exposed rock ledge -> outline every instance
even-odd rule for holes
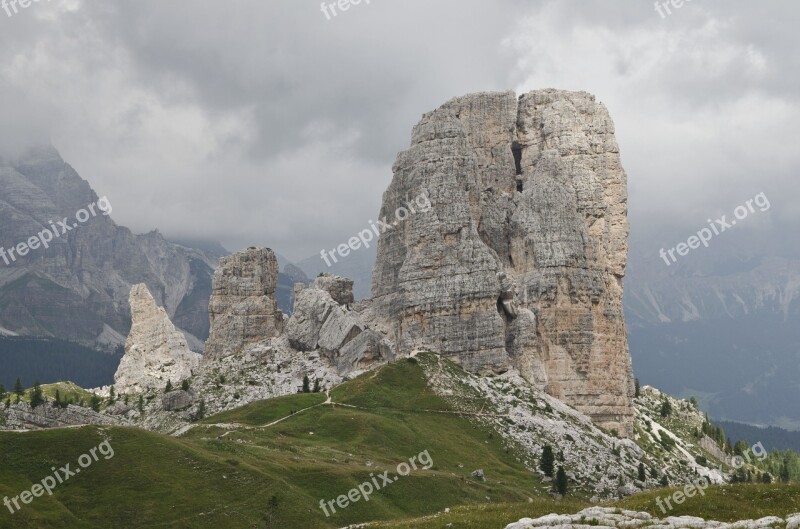
[[[610,508],[593,507],[572,515],[562,515],[552,514],[536,519],[525,518],[518,522],[507,525],[505,529],[526,529],[543,528],[558,529],[595,527],[601,529],[607,528],[636,529],[647,527],[653,529],[760,529],[775,528],[800,529],[800,513],[791,515],[785,519],[777,517],[767,517],[756,520],[747,520],[730,523],[726,523],[715,521],[707,521],[700,518],[687,516],[675,517],[656,518],[647,513],[621,510]]]
[[[65,408],[55,407],[49,402],[34,409],[26,402],[12,404],[5,412],[5,428],[11,430],[21,430],[45,428],[54,428],[88,424],[126,426],[133,424],[122,417],[116,417],[111,415],[98,413],[84,407],[69,405]]]

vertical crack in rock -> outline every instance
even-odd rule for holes
[[[604,106],[588,93],[541,89],[518,97],[512,92],[475,94],[459,97],[424,115],[413,131],[410,149],[399,154],[393,168],[395,177],[384,195],[381,216],[392,214],[407,197],[427,192],[433,208],[420,212],[381,236],[373,281],[374,304],[400,354],[423,348],[441,353],[479,374],[502,373],[513,366],[532,382],[593,418],[598,424],[630,434],[633,417],[631,398],[632,374],[622,310],[622,283],[627,257],[627,184],[610,118]]]
[[[511,146],[512,152],[514,158],[516,174],[516,182],[517,192],[523,192],[523,182],[522,167],[521,163],[522,159],[522,147],[517,141],[513,141]]]

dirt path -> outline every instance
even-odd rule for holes
[[[327,399],[324,402],[302,409],[266,424],[257,426],[252,426],[235,423],[214,423],[202,425],[208,427],[216,427],[230,429],[225,433],[217,438],[223,438],[232,433],[242,430],[252,430],[265,429],[271,427],[299,414],[321,406],[330,405],[336,405],[349,406],[342,404],[337,404],[333,402],[329,391],[325,391]],[[193,424],[189,424],[181,427],[170,435],[174,437],[179,437],[196,427],[201,425]]]

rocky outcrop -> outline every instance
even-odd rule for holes
[[[272,250],[252,248],[222,259],[214,275],[209,310],[210,332],[201,380],[205,386],[222,385],[239,365],[256,366],[269,380],[248,376],[247,386],[276,385],[251,394],[282,394],[311,370],[327,382],[348,377],[404,354],[424,349],[440,353],[478,375],[517,372],[531,384],[579,410],[607,429],[631,435],[634,415],[632,404],[633,383],[621,302],[628,236],[626,184],[612,125],[606,109],[589,94],[544,90],[517,97],[512,93],[486,93],[457,98],[425,116],[413,131],[411,148],[400,154],[394,168],[394,179],[385,194],[380,219],[394,226],[380,237],[371,300],[354,304],[352,280],[322,273],[307,287],[301,282],[293,288],[293,315],[287,319],[277,307],[278,263]],[[414,208],[410,203],[425,196],[427,208]],[[155,334],[164,321],[154,318]],[[392,222],[401,209],[406,215]]]
[[[729,458],[727,454],[723,451],[715,441],[707,435],[703,435],[703,437],[699,440],[698,445],[704,450],[712,454],[713,456],[722,461],[728,462]]]
[[[693,437],[683,438],[669,430],[661,430],[652,417],[660,417],[660,404],[646,399],[636,400],[636,431],[647,436],[641,447],[631,439],[622,439],[600,429],[585,415],[530,384],[513,369],[499,376],[483,377],[458,369],[440,355],[419,352],[413,359],[423,369],[430,388],[453,408],[481,425],[494,431],[508,443],[519,448],[520,461],[546,481],[550,481],[540,467],[541,457],[545,446],[551,446],[559,456],[559,466],[563,466],[570,480],[570,495],[584,495],[593,502],[605,501],[640,490],[658,487],[662,479],[667,479],[672,486],[686,485],[702,477],[711,483],[718,484],[725,482],[725,475],[717,469],[723,463],[695,446]],[[677,413],[678,400],[672,426],[679,426],[681,431],[694,432],[698,415]],[[667,451],[659,441],[660,430],[674,439],[676,445]],[[640,482],[638,468],[640,463],[646,468],[645,480]],[[487,481],[498,478],[485,467]]]
[[[2,429],[17,430],[24,430],[46,428],[56,428],[87,424],[124,426],[133,424],[124,418],[102,414],[80,406],[70,405],[63,408],[54,406],[49,402],[35,408],[24,402],[13,404],[5,411],[5,423]]]
[[[286,325],[286,335],[291,346],[300,351],[312,351],[318,349],[319,335],[322,328],[336,304],[327,292],[314,288],[305,288],[301,285],[297,285],[295,291],[295,300],[293,312]]]
[[[373,280],[373,300],[400,354],[423,348],[441,353],[477,374],[498,374],[514,366],[530,381],[586,414],[601,425],[630,434],[633,417],[632,401],[633,383],[622,308],[622,278],[625,272],[628,234],[626,176],[621,165],[613,124],[604,106],[587,93],[543,90],[517,97],[513,92],[476,94],[454,99],[424,117],[413,131],[411,147],[396,158],[393,181],[384,196],[380,217],[390,219],[415,196],[427,195],[433,207],[416,213],[381,235]]]
[[[278,278],[278,263],[274,252],[269,249],[250,248],[220,260],[219,266],[213,275],[212,292],[209,308],[210,324],[210,335],[206,344],[205,355],[206,359],[240,353],[248,346],[279,335],[284,327],[283,315],[278,308],[275,295]]]
[[[353,280],[351,279],[325,273],[317,277],[313,282],[312,287],[327,292],[330,296],[337,304],[346,306],[354,303],[353,286]]]
[[[349,375],[369,368],[379,363],[387,361],[394,357],[393,347],[381,333],[370,327],[369,320],[349,306],[353,303],[352,280],[327,274],[323,274],[315,279],[308,288],[297,285],[294,311],[286,326],[286,335],[291,346],[301,351],[312,351],[319,350],[334,364],[341,375]]]
[[[684,528],[701,529],[723,529],[730,528],[753,529],[776,527],[785,527],[789,529],[797,529],[800,525],[800,513],[791,515],[784,519],[773,516],[762,518],[758,520],[747,520],[730,523],[726,523],[715,521],[707,521],[701,518],[689,516],[669,516],[668,508],[662,507],[664,518],[660,519],[644,512],[638,512],[606,507],[591,507],[575,514],[569,515],[552,514],[536,519],[526,518],[514,523],[507,525],[505,529],[528,529],[562,527],[580,527],[597,526],[605,528],[636,529],[650,527],[657,527],[667,529],[680,529]],[[668,501],[670,496],[665,494]]]
[[[247,347],[244,353],[211,359],[203,364],[200,375],[192,382],[192,390],[204,398],[206,413],[210,414],[244,405],[251,402],[293,394],[302,389],[303,379],[307,375],[313,385],[316,380],[323,391],[340,384],[343,380],[329,360],[323,356],[321,351],[307,351],[299,352],[290,346],[286,337],[282,335]],[[194,406],[198,406],[199,402],[196,398]]]
[[[163,389],[170,380],[175,386],[183,380],[191,378],[200,363],[201,355],[190,351],[185,337],[171,322],[165,310],[158,306],[144,283],[133,287],[130,296],[130,306],[132,317],[132,327],[125,346],[125,354],[115,375],[115,385],[118,393],[140,393],[150,389]]]
[[[164,411],[174,411],[186,409],[194,403],[195,399],[195,393],[191,391],[177,390],[165,394],[161,397],[162,407]]]

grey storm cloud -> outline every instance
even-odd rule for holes
[[[355,233],[376,216],[396,153],[408,146],[411,128],[423,114],[455,96],[473,91],[554,87],[594,92],[612,111],[629,180],[632,222],[638,227],[691,224],[762,190],[779,197],[796,193],[800,156],[797,152],[798,42],[794,27],[800,8],[791,3],[693,0],[663,20],[650,2],[576,0],[483,2],[468,0],[371,0],[327,20],[317,0],[219,1],[111,1],[55,0],[36,3],[9,18],[0,10],[0,146],[9,149],[37,135],[52,141],[69,163],[114,203],[116,220],[139,232],[157,228],[169,236],[216,239],[233,250],[254,244],[271,246],[293,259],[313,255]],[[790,219],[800,214],[795,204],[775,202],[774,214]]]

